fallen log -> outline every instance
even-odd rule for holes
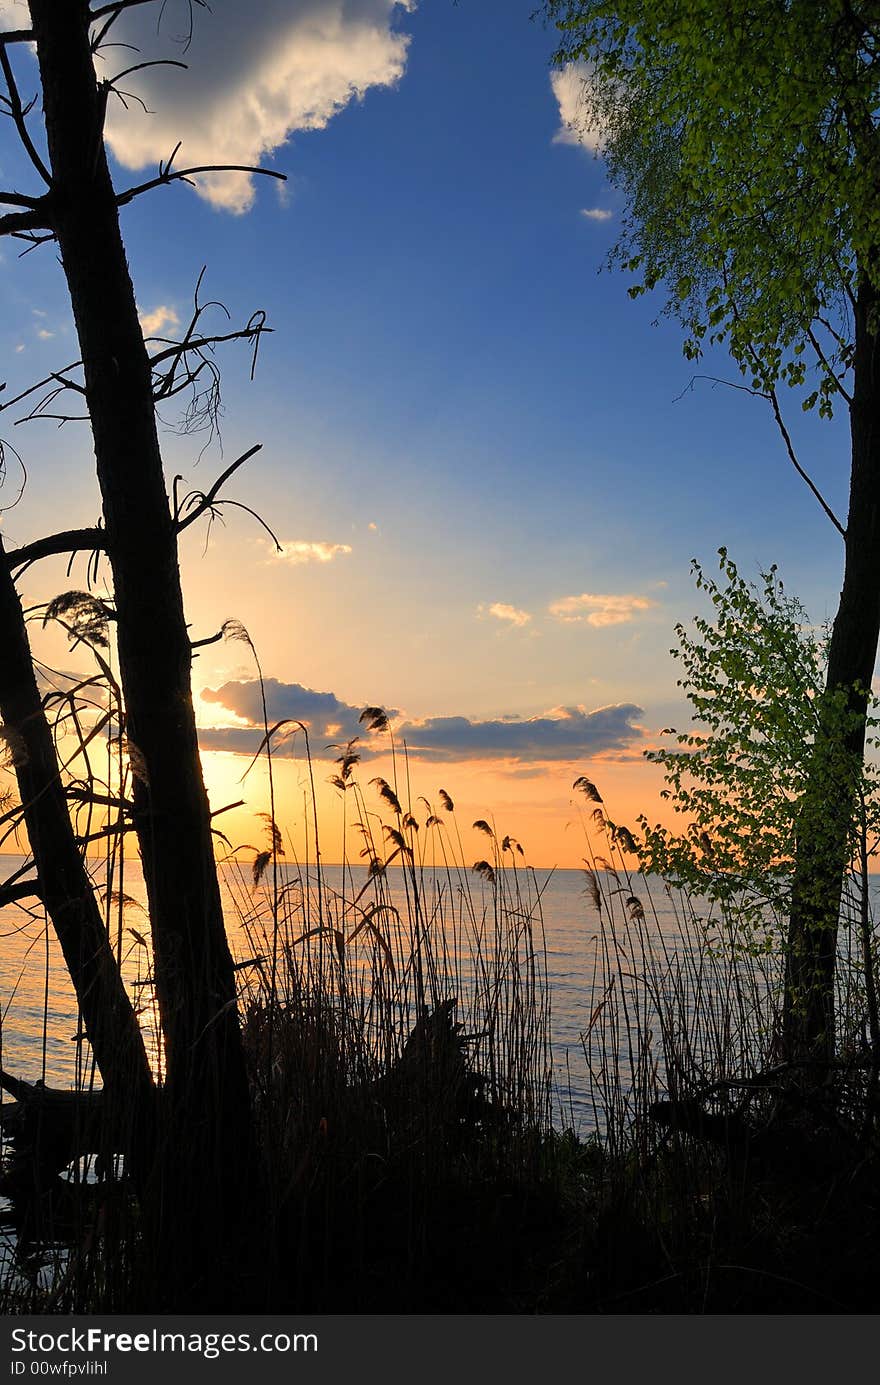
[[[0,1087],[14,1097],[14,1101],[0,1105],[0,1127],[12,1146],[0,1183],[0,1193],[14,1195],[26,1187],[31,1191],[52,1185],[62,1171],[82,1155],[106,1156],[108,1133],[105,1129],[103,1092],[62,1090],[47,1087],[41,1082],[30,1083],[14,1077],[0,1069]]]

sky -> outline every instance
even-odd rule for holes
[[[357,716],[367,704],[390,710],[398,758],[406,745],[411,801],[451,793],[467,851],[486,855],[470,821],[485,818],[523,843],[534,866],[578,866],[585,851],[573,779],[588,774],[617,822],[662,818],[659,772],[643,760],[664,727],[687,722],[670,654],[675,625],[701,608],[689,560],[711,567],[722,544],[749,578],[774,562],[817,624],[834,614],[842,567],[842,542],[790,465],[764,402],[694,376],[659,294],[630,300],[625,276],[604,263],[620,232],[621,196],[607,184],[594,133],[578,125],[579,73],[554,69],[555,32],[533,16],[536,0],[260,0],[246,9],[227,0],[196,10],[187,46],[188,6],[169,0],[157,33],[154,6],[133,12],[119,37],[139,48],[106,51],[107,75],[149,57],[182,61],[130,75],[107,117],[112,174],[118,189],[146,180],[181,142],[174,166],[260,162],[288,180],[225,173],[161,189],[123,209],[123,230],[145,333],[166,338],[187,321],[203,266],[202,299],[222,302],[236,325],[263,309],[269,325],[251,381],[248,348],[234,345],[218,358],[223,374],[221,437],[181,436],[174,406],[161,410],[166,474],[203,491],[233,458],[257,442],[263,447],[223,492],[262,516],[282,548],[240,507],[187,530],[181,549],[187,615],[197,639],[234,617],[246,627],[264,673],[270,720],[293,718],[309,726],[327,859],[339,857],[342,813],[327,744],[362,736],[361,780],[394,773],[386,738],[366,733]],[[211,802],[248,801],[227,823],[231,839],[252,840],[266,795],[262,766],[241,779],[262,734],[257,674],[249,645],[236,640],[204,647],[194,665],[196,704]],[[78,357],[63,277],[51,246],[19,258],[14,241],[0,245],[0,356],[7,397]],[[29,478],[20,502],[1,516],[8,545],[96,519],[100,508],[86,426],[38,421],[19,426],[2,413],[0,431],[21,452]],[[838,514],[845,513],[848,446],[842,423],[801,417],[794,401],[789,418],[803,461]],[[308,781],[301,733],[276,744],[277,818],[302,850],[303,791]],[[85,562],[32,568],[23,587],[28,603],[85,582]],[[9,128],[0,132],[3,186],[33,186]],[[701,362],[700,373],[735,381],[735,367],[719,352]],[[38,82],[31,54],[15,51],[21,89],[32,95]],[[0,24],[22,25],[20,5],[3,0]],[[9,508],[20,487],[11,465],[0,498]],[[204,321],[228,331],[220,306]]]

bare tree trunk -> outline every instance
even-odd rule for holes
[[[0,537],[0,715],[7,732],[30,846],[35,862],[40,897],[53,924],[76,993],[89,1042],[104,1081],[107,1107],[116,1135],[123,1134],[123,1119],[128,1127],[125,1149],[131,1155],[151,1113],[154,1091],[145,1048],[72,827],[50,727],[45,716],[35,677],[23,614]]]
[[[824,1060],[833,1055],[835,1031],[835,971],[839,918],[844,876],[852,848],[852,830],[858,803],[858,780],[864,756],[867,707],[880,633],[880,340],[877,321],[878,295],[863,281],[856,302],[853,401],[851,407],[852,466],[843,587],[829,647],[825,705],[820,711],[820,722],[799,828],[786,961],[783,1040],[788,1057]]]
[[[40,70],[52,183],[49,195],[50,219],[58,240],[80,345],[116,602],[119,659],[135,782],[135,821],[150,909],[157,989],[165,1041],[167,1082],[163,1106],[169,1123],[162,1198],[169,1270],[183,1286],[201,1267],[216,1271],[215,1252],[225,1242],[221,1219],[232,1218],[252,1169],[248,1087],[236,1007],[235,977],[224,929],[207,800],[199,758],[190,680],[191,652],[184,616],[175,528],[167,497],[157,434],[150,370],[119,227],[118,211],[103,144],[104,91],[95,77],[85,0],[29,0]]]

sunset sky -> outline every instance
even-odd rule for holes
[[[152,6],[126,21],[142,57],[171,57],[189,64],[136,74],[123,84],[146,103],[112,107],[108,128],[117,188],[145,179],[181,140],[177,164],[257,161],[287,174],[287,184],[235,175],[160,190],[123,211],[123,228],[145,330],[162,337],[187,320],[201,266],[204,298],[223,300],[236,324],[265,308],[270,326],[252,383],[246,347],[224,354],[222,442],[163,431],[167,474],[201,490],[240,452],[259,441],[264,447],[224,492],[261,514],[283,545],[280,555],[249,514],[230,507],[219,525],[188,529],[182,550],[187,612],[197,639],[233,616],[249,630],[266,678],[270,714],[310,724],[329,860],[337,854],[339,814],[326,744],[362,733],[367,754],[360,778],[389,773],[385,744],[365,735],[356,718],[367,703],[393,711],[396,741],[409,747],[412,792],[434,801],[440,785],[454,796],[467,848],[472,818],[491,818],[522,841],[534,865],[579,865],[583,844],[573,820],[571,781],[588,773],[618,820],[660,815],[657,772],[642,762],[643,749],[684,716],[669,652],[675,624],[700,608],[688,571],[693,556],[710,568],[722,543],[748,577],[774,562],[817,623],[835,611],[842,564],[841,541],[787,461],[767,407],[744,393],[695,381],[660,296],[630,301],[624,275],[600,269],[619,232],[620,199],[607,183],[590,134],[576,135],[578,73],[552,73],[553,32],[530,18],[536,0],[265,0],[248,7],[222,0],[196,11],[192,45],[182,52],[187,6],[170,0],[158,35]],[[193,667],[208,782],[214,804],[246,795],[249,808],[226,827],[237,840],[253,840],[253,813],[265,806],[260,772],[238,782],[258,739],[259,694],[247,645],[230,641],[205,648]],[[78,357],[61,270],[50,246],[21,258],[8,240],[0,253],[0,346],[7,397]],[[0,425],[28,465],[24,498],[1,518],[7,544],[96,519],[99,506],[86,426],[35,422],[16,428],[10,411]],[[846,511],[846,426],[803,418],[792,400],[791,422],[804,462],[839,515]],[[279,820],[298,832],[305,778],[300,736],[278,746]],[[86,581],[82,559],[67,579],[63,563],[30,570],[22,592],[29,603]],[[4,186],[32,188],[9,128],[0,147]],[[33,58],[15,53],[22,90],[37,90]],[[724,355],[699,367],[707,375],[738,378]],[[108,51],[108,73],[139,61],[124,50]],[[20,481],[10,465],[0,502],[10,505]],[[23,22],[6,0],[0,23]]]

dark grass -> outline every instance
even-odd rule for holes
[[[880,1281],[880,1151],[877,1133],[877,1076],[867,1041],[862,960],[863,896],[847,896],[840,960],[838,1059],[819,1084],[778,1068],[779,991],[778,920],[767,917],[767,948],[741,949],[735,913],[711,914],[696,900],[670,893],[678,928],[661,931],[653,897],[663,882],[630,871],[616,846],[593,865],[584,906],[598,927],[592,1013],[583,1041],[591,1078],[595,1131],[587,1140],[551,1125],[550,1016],[539,885],[511,842],[486,833],[488,859],[476,870],[462,858],[452,809],[412,805],[383,799],[384,821],[333,890],[319,867],[281,857],[281,835],[273,829],[258,872],[235,854],[222,865],[238,914],[240,1007],[266,1195],[252,1244],[228,1246],[228,1297],[214,1306],[290,1312],[637,1313],[875,1312]],[[138,1311],[162,1303],[136,1202],[106,1149],[103,1171],[88,1159],[35,1200],[15,1229],[3,1282],[4,1309],[17,1312]],[[138,942],[139,993],[146,1023],[153,1023],[148,947]],[[122,940],[124,903],[118,892],[107,894],[108,915]],[[354,780],[344,792],[360,822],[373,822]]]

